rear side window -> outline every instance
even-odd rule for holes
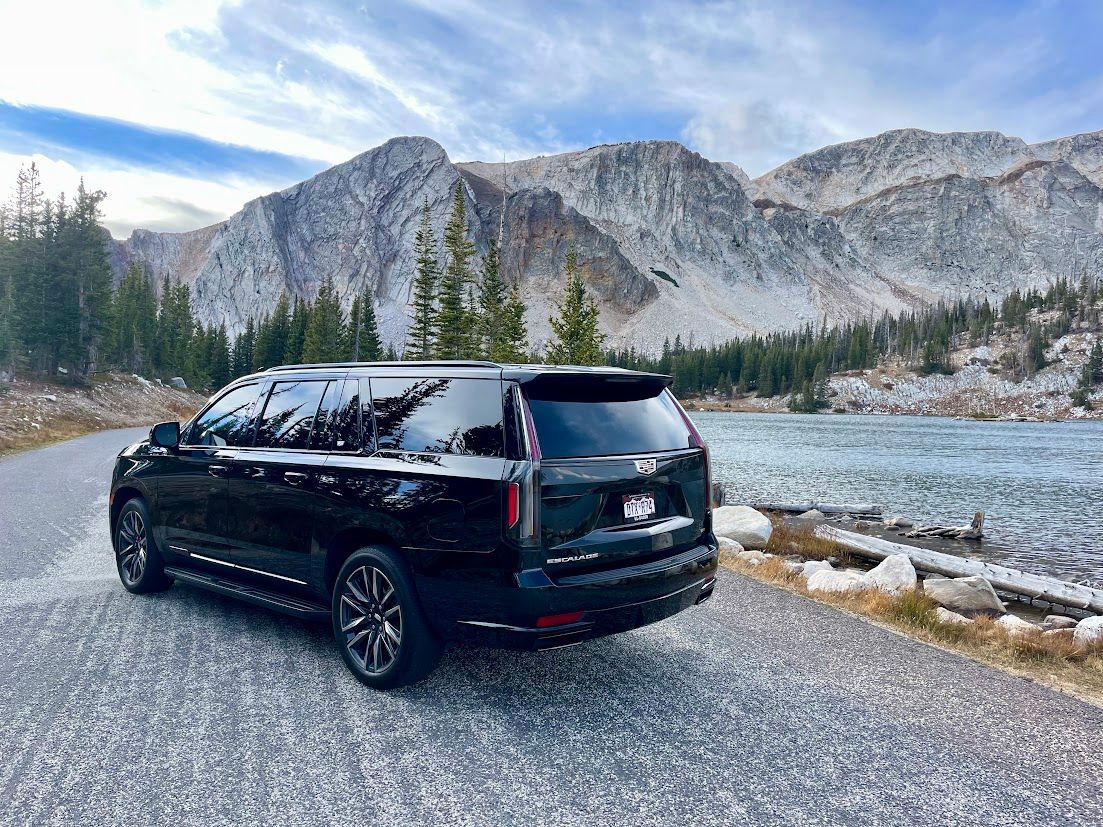
[[[315,380],[278,382],[274,384],[265,404],[260,420],[255,444],[260,447],[287,449],[306,449],[309,444],[309,439],[316,414],[328,382]]]
[[[682,449],[692,446],[690,435],[673,399],[664,391],[654,398],[626,401],[580,401],[528,400],[542,456],[548,458],[589,457],[644,453]]]
[[[399,378],[371,378],[370,383],[378,449],[497,457],[503,455],[503,413],[501,383],[495,380],[432,378],[421,379]]]
[[[194,422],[184,440],[185,444],[208,446],[234,446],[249,444],[252,422],[251,413],[258,396],[259,388],[258,384],[249,384],[233,389],[220,398]]]

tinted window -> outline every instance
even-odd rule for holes
[[[653,398],[630,401],[601,402],[529,400],[541,452],[546,458],[580,457],[643,453],[687,448],[691,445],[689,433],[672,398],[665,392]]]
[[[258,395],[258,385],[250,384],[233,389],[218,400],[193,423],[185,440],[185,444],[216,446],[235,446],[248,443],[251,432],[251,412]]]
[[[360,387],[362,383],[365,393],[368,387],[367,380],[348,379],[343,384],[344,388],[341,402],[334,419],[334,428],[336,440],[334,450],[344,452],[357,452],[361,446],[361,419],[360,415],[361,399]],[[370,423],[370,410],[366,415]]]
[[[330,450],[333,442],[334,432],[333,424],[334,416],[342,383],[331,381],[327,385],[316,414],[309,443],[309,447],[314,450]]]
[[[501,384],[497,380],[373,378],[370,383],[378,445],[380,449],[490,456],[501,456],[503,452],[503,418]]]
[[[256,446],[286,449],[307,449],[314,418],[327,383],[323,381],[290,381],[275,383],[265,404],[258,428],[256,440]]]

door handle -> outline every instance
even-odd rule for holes
[[[292,485],[300,485],[308,479],[308,475],[306,473],[296,472],[285,472],[284,477],[287,482]]]
[[[208,465],[208,473],[216,477],[224,477],[228,470],[227,466],[215,464]]]

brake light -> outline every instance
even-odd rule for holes
[[[565,613],[539,617],[536,622],[537,628],[545,628],[570,624],[580,621],[583,615],[582,611]]]
[[[701,449],[704,455],[705,473],[706,501],[708,509],[716,508],[718,503],[714,502],[711,475],[711,462],[708,448],[696,427],[675,397],[671,394],[675,404],[690,435],[692,445]]]
[[[528,400],[522,397],[522,414],[530,448],[530,459],[536,461],[541,459],[541,452],[538,439],[536,433],[533,417],[529,405]]]
[[[507,527],[512,528],[518,523],[520,514],[519,502],[520,496],[520,488],[519,483],[515,482],[508,483]]]

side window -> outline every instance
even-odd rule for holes
[[[332,450],[334,430],[333,424],[335,409],[337,405],[342,383],[338,381],[330,381],[327,385],[314,420],[313,428],[309,442],[310,450]]]
[[[362,445],[360,408],[361,404],[360,381],[356,379],[348,379],[343,384],[343,390],[340,403],[333,421],[333,427],[335,440],[333,450],[338,452],[351,453],[359,451]],[[367,388],[366,379],[363,387]]]
[[[256,383],[235,388],[220,398],[192,424],[186,437],[183,441],[185,444],[207,446],[236,446],[248,443],[252,428],[251,412],[258,396],[259,387]]]
[[[266,401],[260,420],[255,444],[260,447],[287,449],[307,449],[316,413],[328,382],[300,380],[275,383]]]
[[[372,403],[379,448],[415,452],[428,452],[483,456],[503,456],[503,414],[501,385],[500,381],[477,379],[446,379],[372,378],[371,383]]]

